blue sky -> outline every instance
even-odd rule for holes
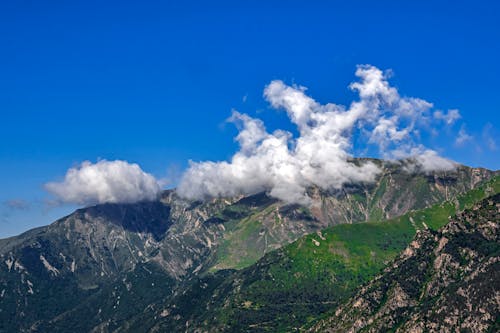
[[[118,159],[139,163],[142,169],[158,178],[169,177],[174,180],[186,168],[188,160],[228,160],[238,148],[233,138],[237,133],[234,125],[224,123],[234,109],[262,119],[270,130],[281,128],[296,132],[285,113],[273,110],[262,96],[264,87],[275,79],[308,87],[307,93],[321,103],[333,102],[348,105],[356,96],[348,88],[358,64],[369,64],[394,73],[390,80],[400,94],[425,99],[441,110],[458,109],[462,117],[439,142],[429,142],[444,156],[468,165],[499,169],[498,151],[487,140],[499,143],[500,67],[500,7],[497,1],[282,1],[201,2],[187,1],[104,1],[3,1],[0,6],[0,239],[47,223],[72,211],[77,205],[47,205],[51,197],[43,188],[45,183],[61,179],[69,168],[85,160]],[[462,127],[473,138],[458,146],[453,137]]]

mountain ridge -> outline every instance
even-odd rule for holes
[[[454,173],[412,174],[380,161],[386,170],[375,184],[348,186],[344,190],[325,193],[312,188],[311,192],[319,205],[311,208],[285,204],[262,194],[238,198],[215,199],[205,202],[191,202],[179,199],[174,191],[164,191],[159,201],[133,204],[107,204],[83,208],[51,225],[33,230],[16,237],[0,240],[0,291],[3,304],[0,308],[1,330],[31,331],[31,327],[56,327],[59,320],[83,304],[94,304],[97,295],[116,295],[115,287],[123,288],[121,296],[138,297],[136,301],[137,311],[180,292],[197,276],[226,269],[240,269],[251,266],[267,253],[290,243],[307,234],[314,233],[336,224],[378,220],[457,196],[493,177],[499,172],[463,167],[459,167]],[[106,306],[107,316],[97,314],[92,307],[88,310],[99,320],[91,326],[110,325],[107,329],[117,329],[129,320],[119,316],[129,313],[113,310],[116,304]],[[54,305],[50,302],[55,296],[70,295],[80,303]],[[165,288],[153,295],[149,294],[147,286],[141,281],[150,281],[149,288],[163,284]],[[47,309],[43,312],[37,312],[35,305]],[[410,203],[400,204],[405,195]],[[148,304],[140,303],[139,299],[149,299]]]

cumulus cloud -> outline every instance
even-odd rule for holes
[[[101,203],[131,203],[141,201],[147,201],[156,199],[160,191],[160,187],[156,179],[151,175],[143,171],[137,164],[119,160],[112,161],[102,160],[94,164],[88,161],[83,162],[79,166],[69,169],[66,174],[63,181],[59,182],[52,182],[45,184],[46,190],[56,196],[60,202],[73,203],[87,205]]]
[[[434,115],[434,118],[440,120],[444,121],[447,125],[451,125],[457,120],[461,118],[461,116],[458,109],[452,109],[445,113],[440,110],[435,111],[433,115]]]
[[[418,146],[420,147],[413,148],[412,157],[411,159],[415,160],[418,163],[411,165],[407,166],[407,171],[415,171],[415,169],[419,169],[427,173],[434,171],[448,171],[452,170],[456,168],[458,164],[455,162],[440,156],[436,152],[432,150],[426,149],[422,146]]]
[[[421,99],[401,96],[396,89],[389,84],[386,73],[373,66],[359,65],[355,74],[360,80],[351,84],[349,88],[358,93],[359,98],[347,107],[331,103],[322,105],[306,94],[306,88],[301,86],[290,86],[279,80],[273,81],[264,89],[264,96],[273,108],[285,110],[292,123],[297,126],[299,136],[295,137],[289,132],[279,130],[269,133],[261,120],[234,111],[230,119],[240,129],[236,139],[241,149],[234,154],[230,161],[192,163],[181,179],[178,189],[179,195],[192,199],[200,199],[248,194],[266,191],[271,195],[287,202],[306,203],[311,201],[306,192],[307,188],[314,185],[324,189],[340,188],[347,183],[373,181],[380,170],[376,165],[368,161],[353,161],[350,152],[353,148],[352,135],[355,130],[365,137],[366,144],[376,147],[383,158],[398,159],[411,157],[424,171],[451,169],[455,164],[417,143],[419,136],[419,128],[430,121],[433,104]]]

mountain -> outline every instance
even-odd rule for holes
[[[314,332],[440,332],[444,331],[471,332],[499,332],[500,325],[500,194],[496,194],[452,218],[451,222],[436,232],[429,229],[421,230],[404,252],[379,275],[366,285],[346,304],[338,308],[333,316],[320,322],[309,331]]]
[[[0,330],[7,332],[18,331],[36,331],[37,326],[48,318],[52,318],[78,305],[82,300],[94,294],[102,285],[118,278],[121,274],[134,268],[151,249],[165,230],[170,226],[169,207],[158,203],[142,203],[133,205],[123,205],[109,204],[83,209],[46,227],[35,229],[16,237],[4,240],[0,243],[1,255],[0,283],[1,297],[0,316],[2,320]]]
[[[359,286],[370,281],[408,245],[416,234],[424,230],[437,230],[448,222],[450,216],[490,195],[500,192],[500,178],[496,177],[483,185],[451,200],[386,221],[337,225],[303,237],[291,244],[269,253],[253,265],[241,270],[225,270],[200,277],[180,294],[155,305],[150,312],[139,315],[133,321],[154,331],[179,331],[187,327],[198,328],[202,331],[225,332],[287,332],[296,331],[330,312],[354,295]],[[134,328],[140,332],[140,327]]]
[[[159,201],[130,204],[107,204],[84,208],[45,227],[34,229],[16,237],[0,240],[0,332],[91,331],[101,332],[122,331],[136,332],[165,327],[191,329],[190,324],[209,327],[231,328],[231,321],[250,318],[239,309],[258,309],[259,303],[251,301],[236,304],[241,298],[230,296],[239,290],[267,299],[275,299],[274,305],[291,298],[307,297],[308,293],[318,296],[328,281],[315,288],[310,276],[322,277],[322,270],[311,270],[309,266],[294,266],[297,280],[289,282],[286,265],[274,278],[296,294],[282,296],[274,284],[265,285],[269,278],[261,274],[261,268],[281,267],[272,264],[288,256],[295,262],[311,263],[321,268],[328,260],[330,252],[335,258],[345,258],[336,263],[329,263],[321,269],[336,270],[342,265],[349,267],[344,276],[329,277],[346,282],[335,301],[326,300],[320,307],[321,313],[353,294],[356,287],[370,279],[410,241],[418,225],[423,225],[413,211],[447,201],[443,211],[427,212],[440,217],[461,208],[466,200],[460,196],[475,200],[494,190],[496,172],[459,166],[454,172],[419,173],[407,171],[402,165],[374,160],[384,170],[374,183],[347,185],[340,190],[324,191],[310,187],[309,194],[313,201],[311,206],[290,205],[269,197],[264,193],[244,197],[215,199],[207,202],[191,202],[179,198],[174,191],[165,191]],[[289,313],[275,327],[290,327],[308,322],[308,318],[290,319],[290,312],[305,307],[276,309],[275,314]],[[314,250],[319,250],[324,242],[331,242],[332,251],[321,252],[320,261],[315,261]],[[374,239],[371,244],[369,239],[376,233],[392,236],[380,243]],[[371,253],[370,247],[377,247],[375,260],[367,260],[366,255]],[[255,285],[240,285],[241,280],[253,276]],[[388,219],[401,222],[356,224],[357,222],[380,221]],[[308,284],[297,288],[302,273]],[[206,310],[209,295],[217,303]],[[234,311],[221,306],[227,300]],[[226,316],[227,321],[214,317],[216,313]],[[352,229],[334,226],[348,223]],[[393,219],[410,212],[406,219]],[[357,243],[350,240],[353,235],[359,236]],[[257,311],[255,322],[264,311]],[[315,309],[306,307],[309,315]],[[338,228],[329,232],[329,227]],[[206,316],[206,322],[199,321]]]

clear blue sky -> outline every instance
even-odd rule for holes
[[[292,129],[284,114],[270,109],[262,97],[262,89],[274,78],[307,86],[309,94],[321,102],[349,103],[354,95],[347,89],[357,64],[371,64],[383,69],[392,69],[395,74],[391,81],[403,94],[424,99],[443,109],[459,109],[467,132],[475,138],[458,147],[451,142],[440,142],[446,156],[464,164],[499,169],[498,150],[486,149],[483,143],[486,134],[498,141],[500,105],[500,6],[498,1],[214,1],[204,3],[191,1],[1,1],[0,10],[0,238],[15,234],[32,227],[46,224],[75,208],[70,206],[48,207],[43,184],[62,177],[68,168],[84,160],[121,159],[139,163],[144,170],[160,177],[183,170],[189,161],[228,159],[237,147],[233,140],[236,130],[224,122],[233,108],[264,119],[268,127]]]

